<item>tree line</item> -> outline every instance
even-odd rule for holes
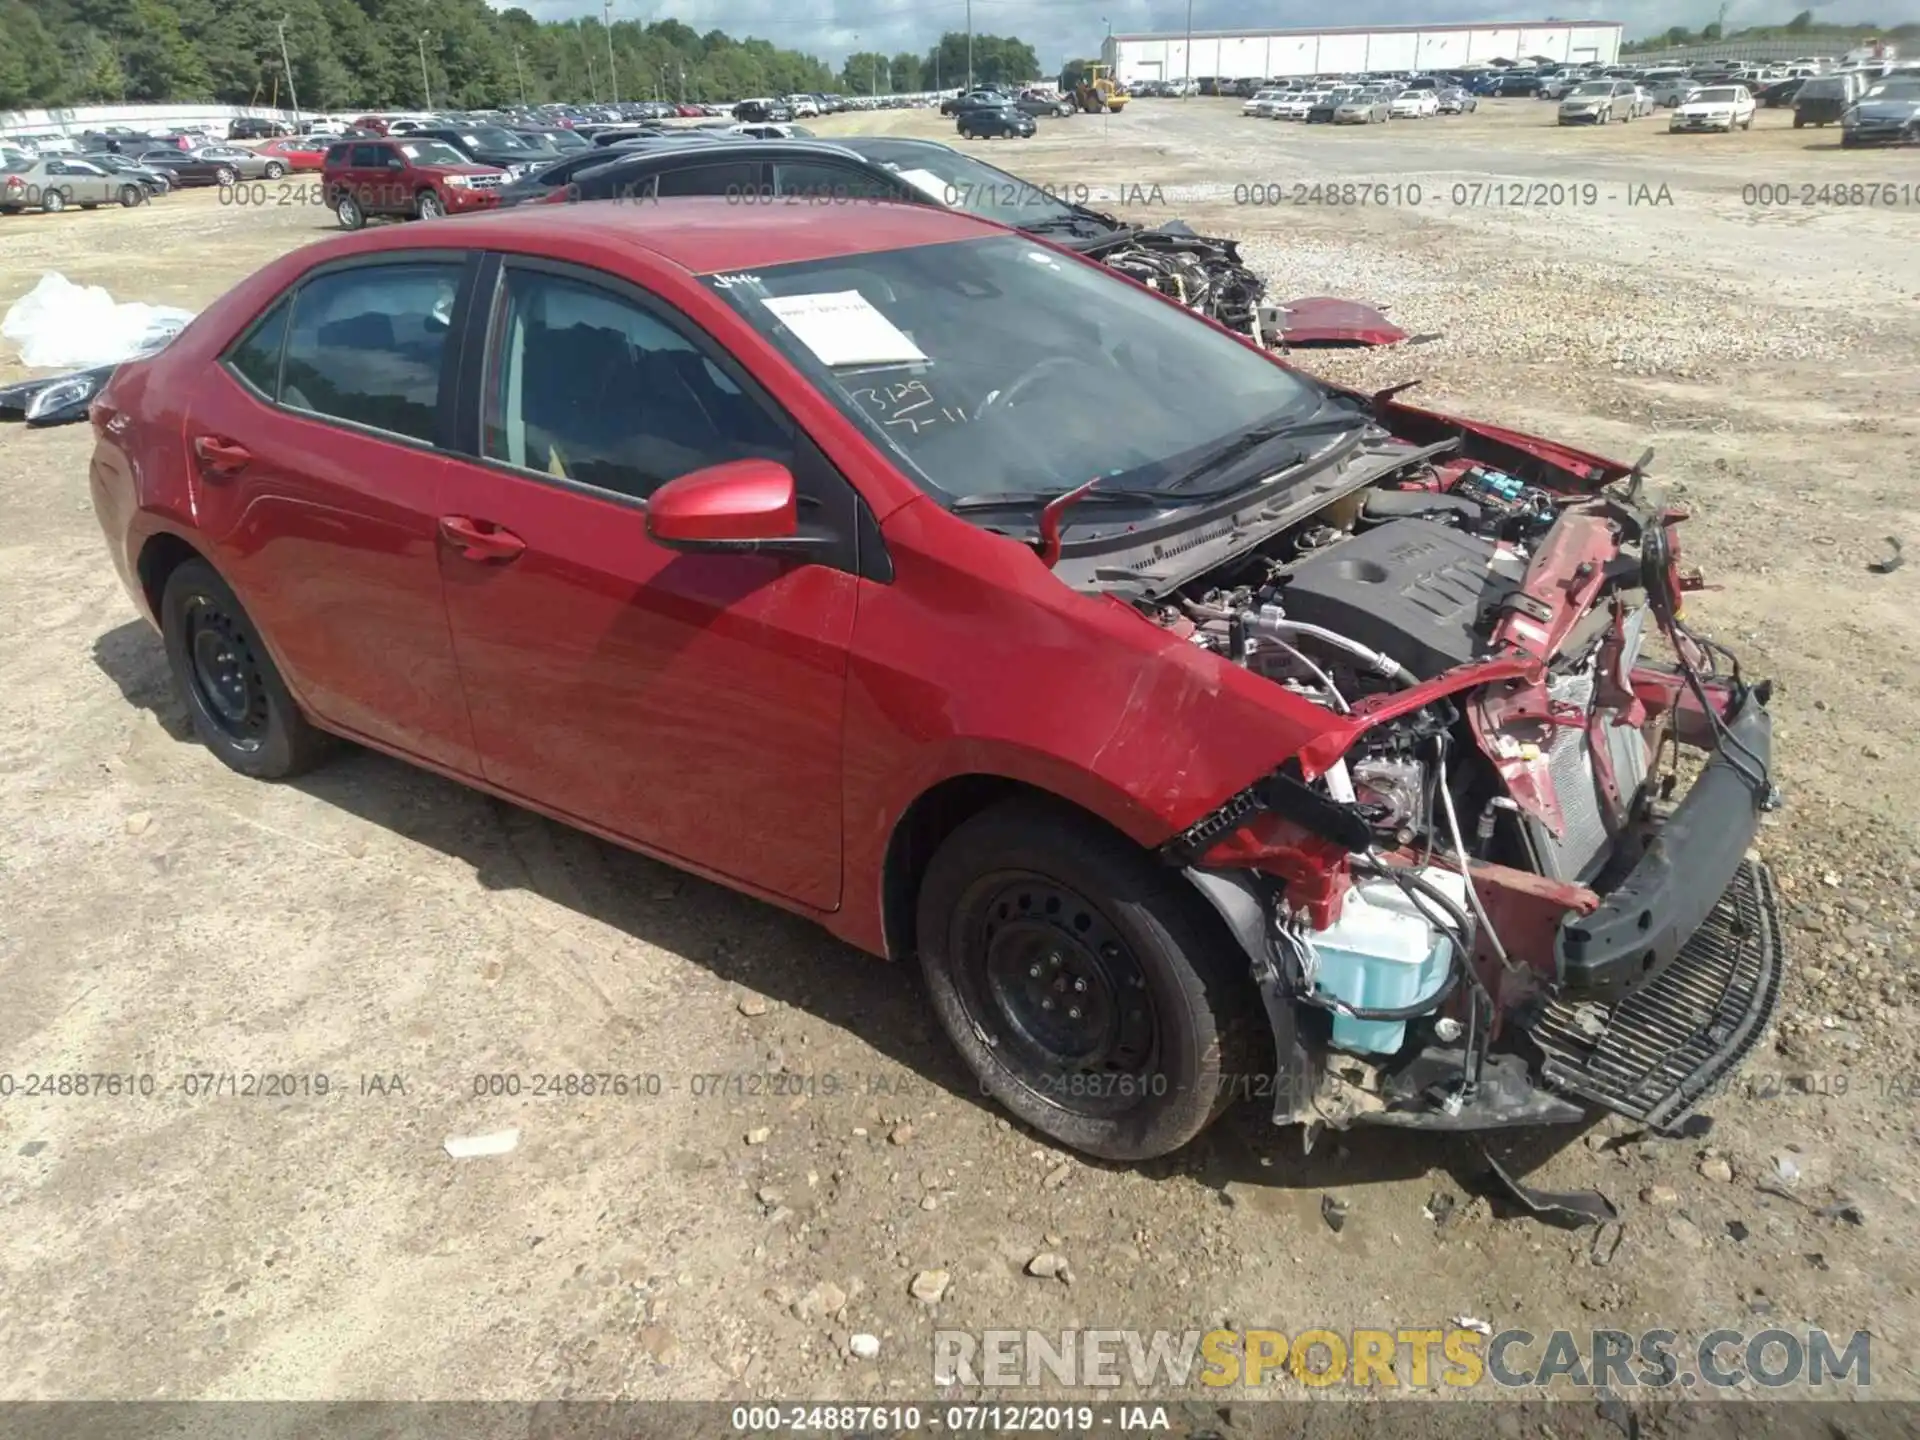
[[[1870,23],[1837,24],[1816,20],[1811,10],[1803,10],[1782,25],[1748,27],[1726,33],[1719,22],[1709,23],[1697,31],[1676,25],[1657,35],[1626,42],[1622,52],[1674,49],[1690,46],[1789,39],[1806,41],[1811,50],[1825,49],[1843,52],[1874,38],[1897,41],[1920,39],[1920,25],[1906,23],[1886,29]]]
[[[16,0],[0,0],[0,109],[126,102],[215,102],[330,110],[435,107],[481,108],[517,102],[665,99],[711,100],[817,91],[869,94],[957,87],[967,78],[967,38],[950,33],[924,55],[855,54],[837,73],[824,60],[759,38],[737,39],[717,29],[701,34],[682,22],[615,20],[610,33],[596,18],[541,23],[522,8],[497,11],[481,0]],[[1016,38],[974,35],[973,72],[978,80],[1026,80],[1038,73],[1033,49]]]

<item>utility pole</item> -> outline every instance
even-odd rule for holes
[[[425,97],[425,109],[431,111],[432,107],[429,69],[426,54],[425,43],[431,32],[423,29],[418,36],[419,55],[421,64]]]
[[[1190,98],[1192,83],[1191,69],[1192,25],[1192,16],[1193,0],[1188,0],[1187,9],[1185,51],[1185,72],[1182,90],[1182,100]]]
[[[522,61],[524,51],[523,46],[516,44],[514,48],[514,55],[516,67],[516,74],[522,107],[526,106],[528,102]]]
[[[612,20],[613,0],[603,0],[603,10],[607,35],[608,63],[612,103],[618,105],[618,89],[614,50]]]
[[[586,65],[589,84],[590,98],[597,103],[597,82],[594,74],[591,53],[584,30],[584,25],[580,23],[577,27],[577,32],[581,41],[583,56]]]
[[[971,18],[971,0],[967,0],[966,6],[967,50],[967,66],[966,91],[971,92],[974,84],[973,75],[973,30]]]
[[[293,73],[291,67],[285,32],[290,17],[284,15],[277,23],[278,35],[288,82],[294,128],[298,131],[300,120],[299,107]]]
[[[870,96],[877,95],[877,54],[870,53],[870,81],[869,90]]]

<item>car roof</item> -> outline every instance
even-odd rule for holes
[[[731,272],[1009,234],[1007,229],[940,206],[881,202],[851,206],[770,207],[739,204],[722,197],[687,197],[636,204],[592,202],[554,206],[523,206],[472,214],[445,225],[387,227],[344,235],[312,246],[313,264],[357,254],[421,248],[445,249],[455,241],[474,248],[514,250],[585,263],[622,254],[650,254],[697,275]]]

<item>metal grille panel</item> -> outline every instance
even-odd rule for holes
[[[1744,861],[1714,910],[1667,967],[1610,1008],[1579,1000],[1554,1002],[1536,1022],[1530,1034],[1547,1058],[1542,1072],[1548,1084],[1659,1128],[1670,1127],[1746,1057],[1777,1012],[1786,956],[1770,872],[1760,863]]]

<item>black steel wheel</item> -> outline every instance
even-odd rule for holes
[[[205,561],[189,560],[168,575],[159,606],[163,639],[175,687],[199,739],[232,769],[255,778],[276,779],[296,774],[319,762],[331,747],[331,740],[304,717],[279,674],[263,641],[233,591]]]
[[[931,1001],[944,1029],[989,1094],[1033,1128],[1068,1146],[1102,1158],[1132,1161],[1166,1154],[1198,1136],[1248,1076],[1265,1075],[1262,1010],[1237,943],[1191,885],[1123,836],[1066,805],[1034,797],[996,804],[959,826],[933,855],[916,901],[916,942]]]
[[[971,1026],[988,1040],[1013,1079],[1042,1101],[1076,1114],[1096,1117],[1127,1108],[1153,1085],[1158,1054],[1158,1015],[1140,963],[1111,921],[1086,897],[1049,876],[1027,872],[995,872],[982,876],[960,901],[966,923],[954,976]]]

